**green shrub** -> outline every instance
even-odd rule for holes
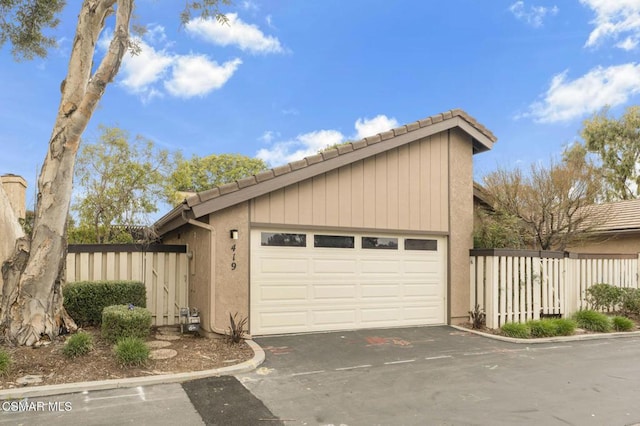
[[[12,363],[12,359],[10,354],[4,350],[0,350],[0,376],[5,376],[9,371],[11,367]]]
[[[502,326],[501,330],[503,335],[510,337],[517,338],[531,338],[531,331],[528,324],[520,323],[507,323]]]
[[[640,316],[640,289],[632,288],[625,288],[621,289],[622,294],[621,311],[626,315],[633,315]]]
[[[126,337],[137,337],[143,339],[149,335],[152,322],[152,316],[150,311],[145,308],[137,307],[130,307],[126,305],[116,305],[104,308],[102,316],[102,323],[101,334],[103,338],[111,342],[116,342],[120,339]]]
[[[630,319],[625,317],[619,316],[613,316],[611,320],[614,331],[630,331],[635,328],[635,323]]]
[[[588,330],[598,332],[610,332],[612,327],[610,319],[605,315],[599,312],[591,310],[582,310],[574,313],[574,319],[577,323],[579,327]]]
[[[88,282],[84,281],[65,284],[63,288],[64,306],[69,314],[80,326],[91,325],[99,325],[101,321],[103,309],[108,306],[124,304],[132,304],[135,306],[146,307],[146,291],[145,286],[142,282],[130,281],[102,281]]]
[[[586,301],[591,307],[593,309],[598,311],[605,310],[609,312],[615,311],[622,301],[622,297],[623,293],[621,288],[604,283],[598,283],[600,284],[595,284],[586,290]]]
[[[575,334],[575,329],[577,328],[577,324],[574,320],[566,318],[553,319],[556,327],[556,335],[561,336],[567,336]]]
[[[93,347],[93,339],[92,335],[84,332],[79,332],[71,336],[66,342],[62,350],[63,354],[68,357],[71,358],[87,354]]]
[[[542,319],[540,320],[532,320],[527,322],[528,327],[529,326],[531,337],[537,338],[557,336],[557,327],[555,322],[551,319]]]
[[[148,347],[141,338],[134,337],[125,337],[120,339],[116,345],[114,350],[118,363],[122,366],[128,366],[141,365],[145,364],[149,357],[150,351]]]

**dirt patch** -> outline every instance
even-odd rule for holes
[[[175,333],[175,327],[158,330],[154,329],[147,341],[152,341],[163,335],[174,335],[178,338],[170,341],[166,348],[177,351],[177,356],[162,360],[149,360],[146,365],[137,367],[121,367],[117,362],[113,353],[113,345],[102,340],[98,329],[88,328],[84,330],[94,336],[94,349],[87,355],[71,359],[64,356],[62,351],[67,335],[38,348],[24,347],[12,347],[2,343],[0,347],[11,355],[13,361],[9,374],[0,378],[0,389],[23,387],[16,382],[19,378],[29,375],[42,376],[42,382],[37,385],[48,385],[114,379],[206,370],[238,364],[252,358],[254,353],[245,342],[233,345],[223,338],[207,338],[186,334]]]

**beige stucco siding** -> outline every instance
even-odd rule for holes
[[[469,267],[469,251],[473,246],[473,188],[472,147],[470,136],[458,130],[451,130],[450,146],[451,169],[449,174],[450,184],[451,209],[450,214],[451,230],[449,239],[450,295],[450,317],[453,324],[468,320],[469,302],[470,298],[469,289],[470,276]]]
[[[215,256],[215,282],[211,283],[215,287],[214,300],[214,312],[213,331],[223,333],[229,329],[229,314],[244,318],[248,317],[249,311],[249,238],[248,203],[244,202],[210,215],[210,222],[216,231]],[[230,230],[238,230],[238,240],[231,239]]]
[[[568,251],[576,253],[624,254],[636,254],[640,253],[640,233],[632,233],[630,234],[620,234],[607,237],[603,237],[589,241],[586,241],[567,248]]]
[[[249,242],[248,203],[244,202],[207,216],[203,223],[205,227],[189,224],[168,234],[162,240],[169,244],[186,244],[191,257],[189,264],[189,306],[198,308],[201,316],[201,326],[204,331],[210,332],[225,333],[229,325],[229,314],[236,314],[240,317],[248,317],[249,289]],[[238,240],[230,239],[230,230],[238,230]],[[212,258],[215,259],[214,264],[210,263]]]
[[[210,248],[211,238],[208,230],[193,225],[187,224],[180,228],[171,232],[163,237],[163,242],[167,244],[183,244],[187,245],[187,252],[190,258],[188,266],[189,270],[189,280],[188,301],[189,307],[194,307],[199,310],[201,318],[202,326],[205,331],[211,331],[208,325],[211,317],[210,312],[210,299],[211,289],[209,285],[211,274],[211,253]]]
[[[251,221],[255,223],[360,228],[448,232],[448,190],[447,133],[444,132],[345,166],[258,197],[251,201]]]

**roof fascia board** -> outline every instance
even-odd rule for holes
[[[459,117],[455,117],[450,119],[429,125],[419,129],[390,138],[338,156],[276,177],[252,186],[246,187],[237,191],[205,201],[191,207],[196,218],[209,214],[293,184],[319,175],[338,168],[404,145],[459,126],[468,133],[470,132],[461,126],[473,129],[473,127]],[[474,132],[481,136],[481,141],[489,141],[479,132]]]
[[[182,214],[188,212],[188,209],[184,203],[182,203],[160,219],[156,223],[157,231],[159,235],[163,235],[187,223],[187,221]]]
[[[479,142],[484,149],[479,149],[478,153],[479,152],[483,152],[492,149],[494,142],[476,128],[461,117],[456,117],[458,121],[457,125],[474,139]]]

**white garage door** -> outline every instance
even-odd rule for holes
[[[446,288],[446,239],[442,237],[341,233],[309,231],[251,230],[251,281],[250,331],[256,335],[414,325],[445,324]]]

